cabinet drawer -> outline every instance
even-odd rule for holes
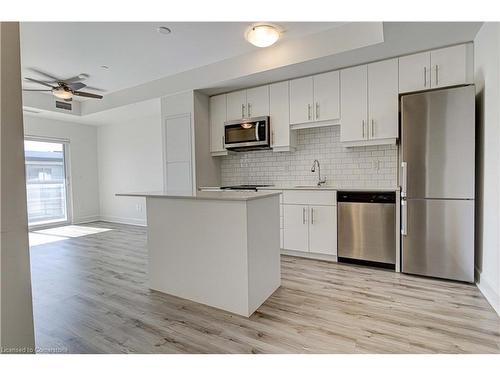
[[[298,190],[285,190],[283,193],[283,204],[296,204],[319,205],[336,205],[336,191],[326,191]]]

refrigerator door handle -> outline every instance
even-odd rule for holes
[[[402,163],[401,161],[401,187],[402,189],[401,193],[401,197],[406,197],[407,195],[407,162],[403,161]]]
[[[401,235],[406,236],[407,236],[407,224],[408,212],[408,208],[406,199],[402,199],[401,202]]]

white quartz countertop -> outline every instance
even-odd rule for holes
[[[183,199],[214,200],[237,201],[247,201],[262,198],[278,195],[280,194],[279,192],[263,191],[258,192],[252,191],[197,191],[196,195],[193,196],[189,195],[183,195],[175,192],[157,191],[150,192],[143,192],[121,193],[116,194],[116,196],[142,197],[151,198],[164,198]]]
[[[381,187],[377,187],[355,188],[343,187],[327,185],[327,186],[316,187],[314,186],[279,186],[259,187],[258,189],[259,191],[270,190],[299,190],[322,191],[348,191],[371,192],[400,191],[399,187],[387,187],[385,188]],[[202,187],[199,189],[206,190],[216,191],[221,187]],[[233,190],[223,190],[223,192],[230,192]]]

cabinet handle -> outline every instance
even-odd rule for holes
[[[436,73],[435,78],[436,86],[438,86],[438,66],[436,63],[435,69]]]
[[[311,106],[312,105],[308,104],[308,120],[311,120]]]
[[[247,111],[248,117],[251,117],[251,105],[249,102],[247,105]]]
[[[271,145],[274,146],[274,140],[275,136],[274,129],[271,133]]]
[[[302,216],[303,220],[303,224],[306,224],[306,219],[305,217],[306,213],[306,209],[307,208],[303,207],[303,216],[302,214],[303,218]]]
[[[319,104],[320,103],[316,102],[316,119],[319,119],[320,115],[319,114]]]
[[[364,140],[365,136],[365,122],[366,121],[362,120],[362,137]]]
[[[222,139],[222,149],[226,148],[225,147],[225,138],[223,134]]]
[[[427,81],[427,67],[424,66],[424,87],[426,87]]]
[[[371,136],[373,139],[374,135],[374,121],[375,120],[371,119]]]
[[[241,114],[242,112],[242,118],[245,118],[245,106],[243,103],[242,105],[241,112],[242,110]]]
[[[311,215],[311,224],[314,224],[314,208],[312,208],[310,209]]]

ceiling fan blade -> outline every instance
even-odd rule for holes
[[[52,90],[38,89],[23,89],[23,91],[30,91],[45,92],[52,92]]]
[[[88,78],[89,76],[88,74],[84,73],[80,73],[79,75],[66,79],[60,81],[67,83],[67,84],[72,83],[80,82]]]
[[[43,85],[48,87],[55,88],[55,87],[45,82],[30,78],[26,77],[25,80],[36,83]]]
[[[99,88],[91,86],[86,86],[86,88],[92,91],[103,92],[107,91],[106,90]]]
[[[80,82],[74,82],[72,83],[67,83],[67,87],[68,86],[74,91],[79,90],[87,86],[84,83]]]
[[[102,99],[104,97],[101,95],[93,94],[91,93],[78,91],[74,91],[73,94],[76,96],[92,98],[98,99]]]
[[[57,82],[61,81],[60,79],[50,74],[34,68],[28,68],[32,71],[40,75],[44,76],[48,78],[53,82]]]

